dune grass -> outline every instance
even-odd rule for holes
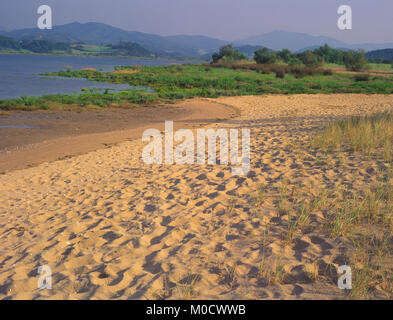
[[[286,247],[294,245],[310,233],[315,233],[330,243],[340,246],[342,262],[336,262],[327,268],[320,262],[321,257],[315,256],[312,265],[304,265],[307,276],[312,282],[329,283],[337,287],[337,268],[341,263],[350,266],[352,270],[352,290],[342,291],[342,298],[353,299],[365,299],[393,297],[393,163],[392,159],[393,123],[392,113],[379,113],[366,116],[349,118],[335,121],[315,133],[309,144],[304,145],[308,153],[316,152],[315,165],[320,166],[330,166],[331,169],[342,170],[342,174],[349,180],[351,167],[344,166],[337,161],[341,157],[345,159],[353,158],[355,154],[364,165],[352,170],[366,170],[365,163],[377,168],[371,175],[369,183],[357,184],[352,183],[346,184],[339,183],[319,190],[311,185],[301,185],[283,178],[274,197],[277,215],[277,221],[281,221],[282,235],[282,244]],[[267,284],[274,285],[274,265],[263,257],[259,269],[259,274],[265,279],[270,279]],[[259,199],[255,194],[251,199],[253,204],[257,207]],[[286,278],[292,278],[290,273]],[[323,160],[324,164],[317,163]]]
[[[369,156],[376,154],[385,160],[393,161],[393,113],[380,113],[369,116],[361,117],[360,116],[331,123],[327,129],[313,140],[313,145],[325,151],[340,150],[350,149],[350,151],[366,153]]]
[[[348,296],[354,299],[364,299],[370,297],[376,287],[393,296],[393,169],[392,165],[393,155],[392,145],[393,139],[393,113],[378,113],[372,115],[360,117],[354,117],[332,123],[312,140],[313,147],[329,153],[339,150],[350,155],[356,152],[366,155],[371,160],[385,163],[384,170],[376,173],[377,181],[360,191],[349,190],[342,186],[334,190],[326,190],[324,194],[329,194],[318,208],[324,212],[325,220],[323,228],[331,238],[338,239],[347,245],[348,264],[352,267],[353,279],[353,287]]]

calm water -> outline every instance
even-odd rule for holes
[[[169,63],[186,63],[182,61],[158,60],[149,60],[125,58],[105,58],[83,57],[49,56],[23,55],[0,55],[0,100],[4,99],[20,97],[24,95],[37,96],[45,94],[71,94],[75,92],[79,92],[83,88],[112,88],[120,90],[130,88],[130,85],[119,85],[88,81],[84,79],[58,78],[50,79],[40,76],[41,73],[63,70],[70,65],[72,70],[90,67],[107,71],[112,71],[114,66],[125,65],[166,65]]]

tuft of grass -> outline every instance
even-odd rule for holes
[[[305,273],[308,278],[309,279],[313,282],[315,282],[318,280],[319,274],[319,267],[318,260],[316,260],[310,265],[306,265],[305,269]]]
[[[195,284],[199,281],[200,277],[197,275],[189,274],[185,280],[180,283],[176,283],[176,289],[178,296],[180,300],[185,300],[189,299],[195,295]]]
[[[370,78],[370,75],[368,74],[358,74],[354,76],[354,81],[357,82],[368,82]]]
[[[292,241],[297,232],[302,231],[307,227],[310,221],[310,215],[311,211],[310,209],[310,205],[305,203],[305,201],[302,201],[296,210],[297,210],[296,215],[297,216],[292,216],[291,214],[291,210],[287,211],[288,228],[286,238],[286,240],[288,243]]]
[[[237,267],[237,263],[235,263],[231,266],[232,265],[225,265],[223,270],[220,276],[220,282],[225,284],[232,288],[236,285],[237,279],[236,271]]]
[[[259,276],[262,278],[266,279],[268,285],[272,285],[279,284],[283,283],[287,277],[287,273],[286,272],[285,267],[280,258],[277,258],[273,264],[272,265],[268,265],[265,261],[261,262],[260,268],[259,271]]]

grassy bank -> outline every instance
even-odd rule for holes
[[[78,105],[82,107],[89,104],[105,107],[132,104],[142,105],[162,101],[172,101],[195,97],[210,97],[246,95],[280,94],[351,93],[382,94],[393,94],[393,77],[363,76],[348,74],[337,74],[328,69],[294,66],[244,65],[235,64],[195,65],[186,65],[117,67],[114,72],[102,72],[94,70],[81,70],[77,71],[65,70],[44,75],[77,78],[85,78],[89,80],[103,82],[119,84],[128,84],[132,86],[145,86],[155,89],[150,93],[138,90],[126,93],[85,93],[70,95],[46,95],[38,98],[26,97],[0,101],[0,109],[8,110],[15,109],[33,110],[39,108],[51,108],[53,103],[65,105]]]

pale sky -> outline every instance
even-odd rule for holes
[[[230,41],[250,36],[262,34],[275,30],[295,31],[316,35],[330,36],[348,43],[383,42],[393,42],[393,0],[240,0],[59,0],[0,0],[0,25],[9,29],[35,27],[38,18],[37,7],[44,4],[51,6],[53,11],[53,25],[59,25],[72,22],[101,22],[125,29],[164,35],[187,34],[200,34]],[[337,11],[339,6],[344,4],[352,6],[353,14],[353,30],[340,31],[337,27],[338,16]]]

